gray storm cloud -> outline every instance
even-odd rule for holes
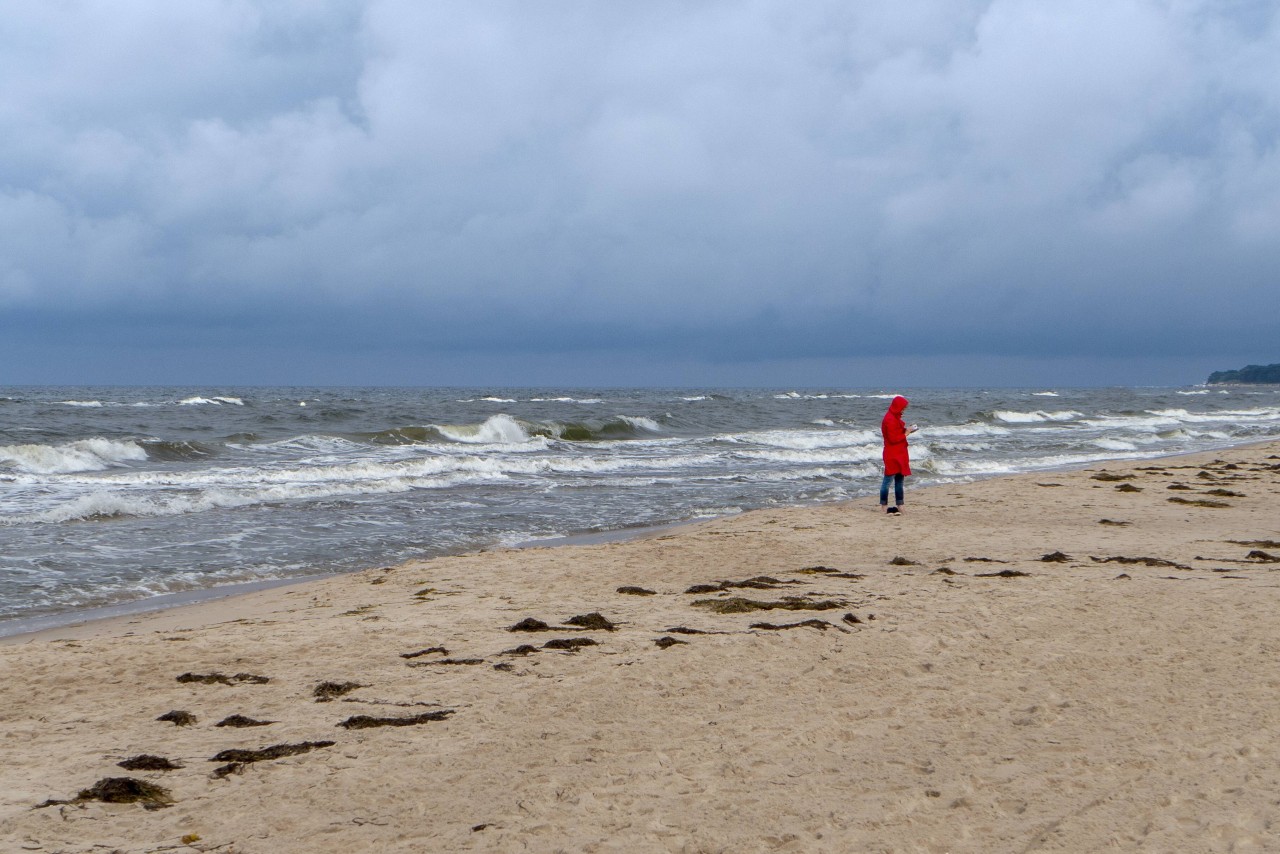
[[[1117,0],[1113,3],[913,0],[887,2],[599,3],[219,2],[21,4],[0,26],[0,311],[40,320],[53,336],[71,316],[130,317],[137,337],[155,323],[315,324],[333,347],[367,336],[397,335],[421,348],[639,346],[734,359],[855,355],[884,349],[874,331],[911,335],[916,353],[1061,354],[1185,351],[1201,335],[1245,350],[1273,341],[1280,300],[1280,24],[1271,3]]]

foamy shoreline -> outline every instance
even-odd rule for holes
[[[1280,664],[1273,649],[1280,632],[1280,442],[1201,453],[909,490],[906,515],[886,518],[868,501],[744,513],[623,542],[473,553],[370,570],[66,630],[0,646],[0,733],[8,760],[0,770],[0,850],[261,852],[418,851],[806,851],[1267,850],[1279,844]],[[117,776],[163,787],[161,810],[94,800],[94,783]],[[147,755],[180,768],[124,771],[116,763]]]
[[[333,577],[368,571],[372,566],[350,571],[248,581],[165,594],[157,596],[39,616],[0,620],[0,645],[23,642],[32,637],[52,637],[67,629],[79,629],[106,621],[130,621],[141,615],[208,603],[283,586],[301,585]],[[595,545],[653,536],[683,527],[721,519],[726,516],[713,516],[597,532],[555,535],[519,543],[509,548],[554,548],[564,546]],[[1139,463],[1150,460],[1169,459],[1192,455],[1181,453],[1120,460],[1104,460],[1019,472],[1005,472],[975,475],[958,483],[967,483],[1024,475],[1079,471],[1109,463]],[[831,504],[838,506],[872,498],[870,491],[867,496],[849,501],[794,505],[787,508],[799,510]],[[1248,443],[1192,453],[1201,454],[1270,444]],[[480,549],[439,556],[446,557],[487,552],[495,549]],[[956,484],[935,484],[925,488],[937,489]]]

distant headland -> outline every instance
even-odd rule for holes
[[[1220,384],[1280,384],[1280,364],[1265,365],[1249,365],[1239,370],[1215,371],[1209,376],[1207,383],[1211,385]]]

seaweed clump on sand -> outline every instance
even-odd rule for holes
[[[238,673],[231,677],[221,673],[199,674],[188,672],[176,677],[176,681],[180,683],[217,684],[233,685],[241,683],[258,684],[265,684],[270,681],[268,677],[247,673]]]
[[[172,710],[156,718],[157,721],[171,722],[178,726],[189,726],[195,724],[198,719],[194,714],[183,710]]]
[[[399,657],[406,659],[412,659],[432,654],[436,654],[449,655],[449,650],[442,646],[436,646],[412,652],[399,654]]]
[[[987,573],[978,573],[974,577],[996,577],[1003,578],[1026,577],[1030,577],[1030,573],[1017,570],[1004,569],[997,572]]]
[[[676,645],[687,645],[689,642],[676,639],[669,636],[665,636],[655,640],[655,645],[661,649],[667,649]]]
[[[340,683],[336,682],[323,682],[316,686],[312,693],[317,702],[328,702],[359,688],[368,686],[349,681]]]
[[[917,566],[922,565],[918,562],[902,556],[896,556],[889,561],[889,565],[898,566]]]
[[[622,586],[617,588],[616,592],[620,594],[629,595],[647,596],[656,595],[656,592],[639,586]]]
[[[1091,556],[1089,560],[1099,563],[1118,563],[1128,565],[1144,565],[1150,567],[1166,567],[1187,570],[1193,569],[1191,567],[1171,561],[1150,557],[1134,557],[1114,556],[1103,558]]]
[[[1210,508],[1227,508],[1231,506],[1228,502],[1208,499],[1189,499],[1179,496],[1175,496],[1167,499],[1171,503]]]
[[[234,714],[225,718],[214,725],[216,727],[225,727],[242,728],[272,725],[276,721],[267,721],[254,719],[240,714]]]
[[[823,631],[834,628],[840,628],[828,622],[816,619],[810,619],[798,622],[783,624],[774,624],[763,622],[751,624],[750,628],[763,630],[776,631],[805,627],[817,629]],[[843,629],[838,629],[841,631],[847,631]]]
[[[108,777],[100,780],[91,787],[80,791],[73,800],[49,800],[39,804],[37,808],[57,805],[76,804],[94,800],[110,803],[124,804],[141,803],[146,809],[158,809],[169,806],[174,802],[168,789],[155,784],[129,777]]]
[[[765,610],[829,610],[844,607],[849,603],[832,600],[808,600],[798,597],[787,597],[782,600],[774,601],[755,600],[742,597],[733,597],[725,599],[709,599],[697,600],[692,603],[695,607],[703,607],[717,614],[747,613]]]
[[[407,717],[379,717],[363,715],[352,716],[336,725],[346,729],[361,729],[391,726],[410,726],[446,720],[449,716],[454,715],[454,710],[440,710]]]
[[[562,650],[570,652],[575,652],[582,647],[598,645],[596,641],[589,638],[571,638],[567,639],[556,639],[549,641],[543,645],[543,649]]]
[[[535,618],[528,617],[509,627],[506,631],[513,632],[533,632],[554,631],[555,629],[548,624]]]
[[[163,757],[146,754],[140,754],[121,761],[116,765],[127,770],[165,771],[181,769],[183,766]]]
[[[615,631],[617,626],[598,612],[594,612],[587,614],[574,616],[565,621],[566,625],[585,630]]]
[[[804,584],[798,580],[782,580],[769,576],[762,575],[739,581],[723,580],[708,584],[697,584],[690,587],[684,592],[688,594],[702,594],[727,591],[733,589],[743,589],[772,590],[784,585]]]
[[[1056,551],[1054,552],[1045,554],[1039,558],[1039,561],[1044,562],[1052,562],[1063,563],[1068,562],[1071,560],[1070,556],[1060,551]]]
[[[290,744],[280,744],[256,750],[246,749],[231,749],[222,751],[212,757],[209,761],[230,763],[220,767],[213,772],[215,776],[221,778],[239,771],[247,764],[277,759],[309,752],[313,750],[334,745],[335,741],[318,741]]]

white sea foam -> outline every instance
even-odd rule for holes
[[[641,416],[636,416],[620,415],[620,419],[634,428],[640,430],[653,433],[658,433],[662,432],[662,428],[660,424],[652,419]]]
[[[998,410],[992,413],[995,419],[1007,423],[1016,423],[1021,424],[1070,421],[1082,417],[1082,413],[1072,410],[1056,411],[1052,412],[1040,410],[1029,412]]]
[[[773,430],[734,434],[719,437],[720,440],[734,443],[770,446],[779,448],[804,450],[826,448],[841,448],[881,442],[879,432],[867,430]]]
[[[51,474],[96,471],[101,471],[128,463],[147,460],[146,451],[138,443],[100,438],[91,438],[60,445],[32,444],[0,447],[0,465],[17,471],[35,474]]]
[[[1186,391],[1179,390],[1175,393],[1186,396],[1199,395],[1206,395],[1210,393],[1210,390],[1206,389],[1196,389],[1198,390]]]
[[[1052,391],[1044,391],[1042,392],[1032,393],[1032,396],[1051,397],[1057,397],[1060,395],[1056,392]]]
[[[243,406],[244,402],[240,397],[216,396],[209,398],[198,396],[192,396],[179,401],[178,405],[184,406],[199,405],[221,405],[225,404]]]
[[[490,417],[480,425],[430,425],[433,429],[452,441],[468,444],[519,444],[529,442],[532,437],[517,420],[506,414],[499,414]]]
[[[74,407],[87,408],[100,408],[104,406],[104,402],[96,400],[89,401],[67,400],[61,402],[62,405]]]
[[[918,435],[922,438],[947,437],[989,436],[1008,436],[1011,431],[1007,428],[981,422],[970,422],[965,424],[955,425],[923,425]]]

